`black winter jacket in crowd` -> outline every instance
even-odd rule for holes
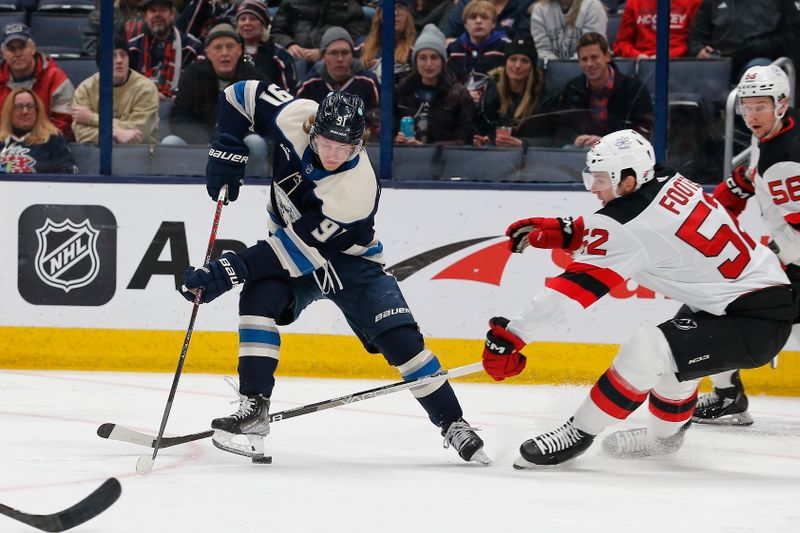
[[[494,140],[497,126],[517,128],[519,125],[514,117],[517,108],[521,103],[524,93],[512,95],[512,102],[505,114],[501,115],[500,111],[501,103],[498,85],[503,74],[502,67],[491,72],[490,81],[483,93],[477,107],[475,122],[479,134],[488,136]],[[542,90],[542,72],[537,72],[533,85],[532,92],[535,96],[535,103],[532,114],[522,117],[521,121],[539,112],[543,105]],[[512,131],[512,135],[516,135],[517,131]]]
[[[579,134],[590,134],[602,136],[621,129],[634,129],[647,138],[651,138],[653,127],[653,104],[648,90],[637,78],[621,74],[613,62],[609,65],[615,70],[614,88],[608,99],[608,120],[603,124],[594,123],[590,114],[591,107],[590,94],[586,76],[582,74],[568,82],[564,90],[554,100],[546,104],[546,111],[586,110],[586,113],[579,116],[573,115],[565,115],[565,119],[559,123],[558,139],[570,144]]]
[[[429,105],[425,106],[416,94],[421,84],[419,73],[414,71],[401,81],[395,89],[394,107],[394,134],[398,134],[401,117],[407,116],[418,117],[423,106],[427,108],[427,137],[423,141],[429,144],[456,145],[471,144],[475,130],[473,122],[474,104],[466,88],[456,80],[454,74],[445,67],[439,78],[435,95]]]
[[[775,59],[784,55],[794,58],[800,57],[800,5],[794,0],[703,0],[691,24],[687,41],[689,57],[694,57],[707,45],[720,51],[721,55],[733,58],[733,76],[737,75],[739,70],[751,60],[760,57]],[[735,84],[739,80],[732,80]]]
[[[169,120],[171,133],[180,137],[189,144],[207,144],[218,135],[217,122],[219,92],[225,87],[220,87],[220,79],[215,72],[209,60],[204,59],[188,65],[180,77],[178,93],[170,113]],[[243,80],[258,79],[260,72],[256,67],[241,58],[231,79],[225,81],[225,86]]]
[[[355,40],[359,37],[368,33],[370,23],[364,14],[361,4],[356,0],[283,0],[273,20],[271,33],[276,43],[288,49],[290,45],[297,44],[305,48],[319,48],[321,37],[330,26],[339,26],[345,28]]]

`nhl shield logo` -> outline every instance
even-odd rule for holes
[[[62,223],[55,223],[48,217],[43,225],[35,231],[39,242],[34,262],[37,275],[45,284],[62,289],[66,294],[72,289],[86,286],[96,278],[100,269],[100,263],[97,247],[98,230],[93,228],[88,218],[77,224],[67,217]]]

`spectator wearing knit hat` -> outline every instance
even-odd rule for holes
[[[309,72],[298,88],[296,97],[309,99],[321,103],[330,91],[339,91],[357,95],[364,101],[368,128],[372,129],[376,126],[377,120],[376,114],[379,106],[379,81],[373,73],[364,69],[360,62],[353,55],[353,41],[350,35],[343,27],[331,27],[325,33],[322,38],[320,51],[322,56],[322,62]]]
[[[521,147],[524,142],[517,134],[517,129],[521,122],[538,111],[542,104],[542,96],[543,76],[537,67],[538,56],[531,35],[514,38],[506,48],[504,65],[490,72],[490,81],[480,100],[476,117],[476,126],[479,132],[474,139],[474,144],[481,145],[491,143],[504,147]],[[496,135],[499,131],[504,135]]]
[[[466,30],[458,39],[450,43],[447,49],[448,57],[448,65],[460,82],[466,86],[475,102],[479,101],[481,95],[488,81],[488,72],[503,64],[505,49],[509,42],[504,32],[494,30],[497,14],[492,4],[487,0],[473,0],[466,5],[463,11],[463,18]]]
[[[115,143],[148,144],[153,145],[159,142],[158,128],[159,124],[158,106],[159,102],[157,89],[151,81],[129,67],[127,40],[118,33],[114,38],[112,79],[113,85],[113,113],[112,136]],[[96,73],[82,82],[75,91],[72,114],[73,119],[72,126],[77,142],[97,144],[99,136],[99,108],[100,74]]]
[[[465,87],[461,85],[446,65],[446,51],[444,34],[433,24],[428,24],[421,32],[415,43],[412,54],[413,71],[399,83],[395,89],[394,110],[393,114],[394,122],[395,142],[399,144],[427,144],[456,145],[471,144],[473,136],[473,121],[474,105]],[[413,117],[415,125],[415,135],[412,139],[399,132],[400,119],[405,116]]]
[[[227,23],[220,23],[211,28],[206,38],[205,47],[206,58],[189,65],[182,76],[176,98],[169,117],[171,137],[178,137],[188,144],[207,144],[218,135],[217,125],[218,101],[220,91],[229,85],[240,80],[256,79],[259,72],[251,63],[244,61],[241,41],[233,26]],[[175,138],[168,138],[163,141],[167,144],[180,144]]]
[[[140,32],[129,40],[130,67],[148,77],[156,84],[160,99],[173,98],[178,86],[182,71],[202,53],[203,43],[194,36],[181,32],[175,25],[175,8],[172,0],[146,0],[142,5],[144,12],[144,23]]]
[[[295,88],[297,80],[294,61],[290,54],[281,46],[276,44],[270,35],[271,29],[271,23],[266,4],[260,0],[246,0],[238,5],[235,18],[237,32],[242,39],[246,56],[251,58],[254,64],[263,74],[259,79],[268,80],[279,85],[285,90],[290,92]]]

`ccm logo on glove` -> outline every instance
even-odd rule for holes
[[[509,319],[502,317],[493,317],[489,322],[490,329],[487,333],[487,338],[483,352],[483,366],[487,373],[496,381],[501,381],[506,378],[516,376],[524,370],[527,361],[525,356],[520,351],[526,344],[522,339],[506,329],[509,323]]]
[[[211,148],[208,155],[215,158],[228,161],[246,164],[248,160],[248,156],[246,155],[237,154]]]

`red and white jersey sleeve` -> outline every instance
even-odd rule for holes
[[[774,254],[766,247],[756,243],[738,228],[728,212],[705,194],[700,186],[678,174],[671,176],[660,176],[635,193],[615,200],[596,213],[585,218],[584,242],[563,274],[548,281],[544,290],[524,312],[510,321],[509,329],[527,341],[534,340],[539,329],[556,322],[570,310],[587,308],[627,278],[691,307],[721,316],[729,304],[743,294],[775,285],[787,285],[788,280]],[[544,309],[559,316],[545,315]]]

